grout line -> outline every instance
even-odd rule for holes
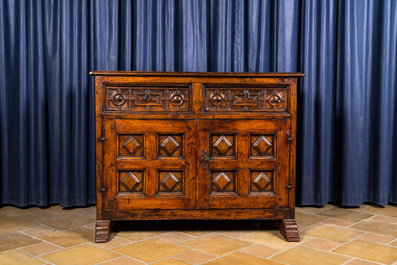
[[[350,262],[351,261],[355,260],[354,259],[352,256],[349,260],[341,264],[342,265],[344,265]]]

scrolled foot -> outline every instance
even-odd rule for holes
[[[111,221],[109,220],[98,220],[97,219],[96,224],[95,243],[105,243],[109,240],[111,232]]]
[[[295,219],[283,219],[280,221],[279,228],[280,232],[285,238],[288,242],[299,242],[300,240],[299,232],[298,231],[298,227],[296,223]]]

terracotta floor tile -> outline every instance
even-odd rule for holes
[[[87,217],[78,214],[72,213],[74,214],[68,214],[64,216],[55,218],[41,220],[40,223],[59,229],[67,229],[79,226],[82,226],[91,223],[95,221],[95,219]]]
[[[27,235],[17,232],[13,232],[15,233],[3,234],[0,238],[0,252],[2,251],[9,250],[26,246],[36,244],[42,242],[42,241],[33,238]]]
[[[323,224],[328,224],[344,227],[348,227],[352,225],[356,224],[356,222],[350,220],[346,220],[340,219],[331,218],[323,222]]]
[[[180,243],[183,245],[189,247],[193,249],[199,250],[220,256],[252,245],[253,244],[239,239],[235,239],[227,237],[222,235],[214,234],[210,234],[202,237],[197,238],[187,241]]]
[[[216,232],[217,234],[224,235],[230,237],[236,238],[240,238],[256,231],[257,230],[252,231],[248,230],[238,230],[234,231],[220,231]]]
[[[376,215],[385,215],[397,218],[397,206],[386,205],[384,206],[371,206],[364,210],[362,211],[364,212]]]
[[[372,214],[362,212],[354,209],[344,208],[338,208],[337,207],[318,213],[318,215],[330,217],[357,222],[364,220],[373,216]]]
[[[43,264],[46,263],[38,259],[32,257],[28,255],[17,250],[10,250],[12,251],[8,251],[0,253],[0,260],[2,265],[36,265]]]
[[[105,248],[110,249],[117,247],[118,247],[132,243],[130,240],[127,240],[123,238],[117,236],[111,235],[111,237],[109,241],[105,243],[100,243],[100,246]]]
[[[160,260],[175,255],[188,251],[189,249],[176,244],[170,243],[157,239],[149,239],[134,243],[113,249],[113,250],[128,256],[147,262],[152,262]]]
[[[320,224],[320,225],[308,228],[306,230],[302,231],[302,234],[314,237],[333,241],[342,243],[346,242],[363,234],[362,232],[352,229],[345,228],[328,225],[322,224]]]
[[[304,226],[307,227],[320,222],[324,221],[329,218],[325,217],[311,214],[299,213],[300,212],[296,213],[296,221],[298,225],[298,227]]]
[[[397,223],[397,218],[388,216],[376,215],[378,216],[375,216],[369,219],[368,221],[377,222],[382,223],[393,224]]]
[[[96,222],[92,222],[92,223],[87,224],[81,227],[89,228],[87,229],[94,230],[95,232],[96,226]]]
[[[374,263],[372,262],[359,259],[356,259],[352,260],[345,264],[348,265],[377,265],[380,263]]]
[[[28,214],[21,215],[22,218],[33,221],[39,221],[47,219],[56,218],[57,216],[50,213],[47,213],[43,211],[39,212],[36,212]]]
[[[236,252],[234,253],[233,253],[215,260],[214,260],[204,264],[209,265],[241,265],[245,264],[254,265],[281,265],[281,263],[274,261],[258,257],[244,253],[240,252]]]
[[[387,224],[379,223],[375,222],[365,221],[352,226],[352,228],[353,228],[364,231],[374,233],[380,234],[397,237],[397,225],[395,224]]]
[[[115,236],[120,236],[118,237],[124,238],[128,240],[135,241],[133,242],[138,241],[150,238],[156,237],[165,233],[167,233],[167,231],[122,231],[113,233]]]
[[[153,264],[158,265],[186,265],[190,263],[186,263],[186,262],[174,259],[170,258],[172,259],[168,259],[153,263]]]
[[[249,235],[242,237],[241,240],[243,240],[254,243],[260,244],[274,248],[281,249],[287,249],[300,244],[308,239],[307,235],[302,235],[302,232],[300,235],[301,242],[287,242],[283,236],[281,235],[279,231],[275,230],[270,230],[268,231],[258,231]]]
[[[116,258],[120,255],[110,251],[90,244],[87,244],[82,246],[74,247],[67,249],[40,256],[40,258],[49,262],[59,265],[68,265],[72,264],[77,265],[86,265],[95,264]]]
[[[120,257],[100,264],[103,265],[142,265],[146,264],[146,263],[139,261],[133,259],[128,257],[121,257]]]
[[[377,243],[383,244],[387,244],[390,242],[391,242],[396,239],[396,237],[383,235],[371,233],[367,233],[358,238],[360,240]]]
[[[397,253],[396,248],[392,247],[364,241],[358,240],[353,240],[332,251],[335,252],[363,259],[386,264],[391,264],[397,261]]]
[[[53,244],[45,242],[22,248],[20,250],[29,254],[36,256],[59,250],[63,249],[62,248]]]
[[[388,244],[391,246],[397,247],[397,240],[394,241]]]
[[[257,244],[257,245],[252,246],[242,250],[244,253],[253,254],[253,255],[260,256],[266,258],[276,254],[280,252],[280,250]]]
[[[38,226],[38,224],[22,218],[18,216],[13,216],[8,215],[4,216],[0,216],[0,235],[30,228],[37,226]]]
[[[42,209],[42,212],[45,213],[54,215],[60,217],[60,216],[64,216],[72,213],[76,210],[74,209],[68,209],[70,210],[65,209],[62,207],[58,205],[54,205],[54,206],[48,208]]]
[[[0,208],[0,215],[6,215],[19,216],[27,214],[34,213],[40,211],[42,211],[42,209],[38,207],[23,208],[19,208],[14,206],[5,206]]]
[[[178,232],[171,232],[160,235],[156,238],[158,238],[165,241],[173,243],[176,243],[188,240],[194,238],[193,236],[188,235],[184,233]]]
[[[38,236],[50,233],[57,231],[59,230],[48,226],[43,225],[39,225],[32,228],[24,230],[23,231],[22,229],[23,233],[33,236]]]
[[[38,237],[40,238],[53,243],[63,247],[69,247],[80,244],[87,243],[94,240],[94,235],[93,231],[86,228],[78,227],[79,228],[68,229],[70,230],[58,231]]]
[[[341,245],[341,244],[336,242],[327,240],[319,239],[315,238],[304,243],[303,245],[323,250],[328,251],[337,247]]]
[[[200,264],[213,259],[217,258],[217,256],[207,253],[199,251],[193,250],[179,255],[174,257],[176,258],[183,261],[188,262],[192,264]]]
[[[302,207],[296,207],[296,212],[304,213],[308,214],[312,214],[329,209],[334,208],[335,206],[328,204],[327,205],[320,207],[310,207],[306,206]]]
[[[214,231],[198,230],[194,231],[196,230],[181,230],[183,231],[179,231],[193,236],[200,236],[208,234],[214,232]]]
[[[82,208],[77,211],[77,213],[87,217],[96,219],[97,214],[96,211],[96,207],[90,207],[88,208]]]
[[[291,249],[285,251],[270,258],[272,260],[274,260],[289,264],[298,265],[320,265],[318,264],[325,265],[338,265],[342,264],[351,258],[344,256],[329,252],[315,249],[303,246],[298,246]]]

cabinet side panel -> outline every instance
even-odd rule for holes
[[[96,183],[97,205],[97,219],[100,220],[102,219],[103,203],[103,195],[100,190],[102,186],[103,164],[103,148],[101,138],[103,134],[102,127],[102,115],[101,117],[102,109],[102,97],[103,99],[102,90],[102,76],[95,76],[95,113],[96,117],[95,120],[96,124],[95,128],[96,132],[96,139],[95,137],[96,145]]]
[[[289,206],[291,214],[289,218],[295,218],[295,199],[296,193],[295,195],[296,187],[296,153],[297,131],[297,78],[292,78],[290,87],[291,101],[291,120],[290,125],[291,130],[290,135],[292,138],[292,142],[290,146],[290,155],[289,159],[290,163],[290,167],[289,182],[292,187],[289,193]]]

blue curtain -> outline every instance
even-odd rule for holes
[[[347,205],[359,205],[366,201],[384,205],[397,200],[397,0],[354,0],[345,1],[289,0],[282,1],[264,0],[223,0],[215,1],[193,0],[139,0],[135,1],[111,0],[70,1],[2,0],[0,4],[0,141],[1,203],[21,206],[59,204],[66,206],[95,204],[94,79],[88,76],[89,70],[285,72],[302,72],[306,74],[299,85],[299,122],[297,184],[297,202],[302,205],[323,205],[331,201]]]

